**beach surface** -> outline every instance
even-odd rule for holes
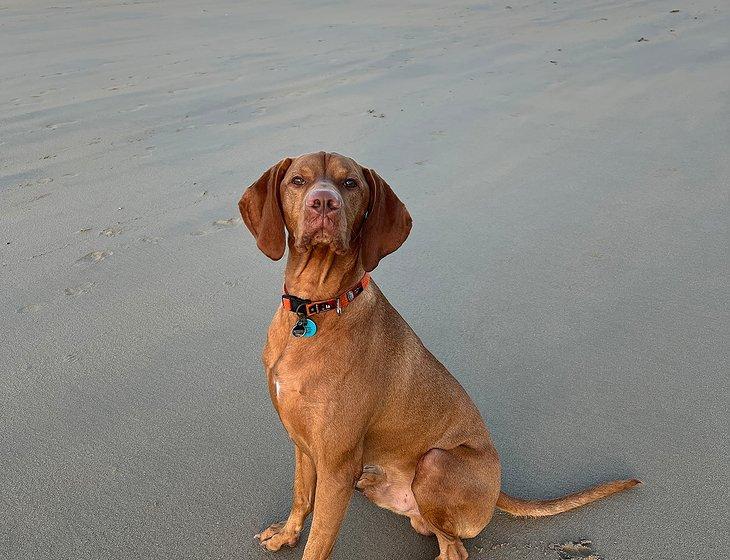
[[[242,190],[280,158],[320,149],[341,152],[378,171],[406,203],[415,221],[411,238],[373,272],[374,280],[428,346],[468,390],[489,426],[503,463],[503,489],[529,499],[553,497],[613,478],[638,477],[645,483],[634,490],[553,518],[520,521],[499,513],[481,535],[466,544],[473,559],[601,558],[609,560],[726,558],[728,549],[728,253],[730,202],[730,4],[718,1],[395,2],[73,1],[3,1],[0,9],[0,560],[265,559],[252,536],[289,512],[293,448],[270,402],[259,358],[270,319],[279,301],[283,267],[260,254],[237,213]],[[353,500],[333,554],[333,560],[431,559],[437,555],[436,540],[417,535],[404,518],[377,508],[358,495]],[[301,558],[302,544],[277,556],[283,560]]]

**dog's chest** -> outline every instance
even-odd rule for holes
[[[311,338],[296,338],[291,335],[291,316],[278,314],[273,321],[262,358],[267,375],[271,399],[289,435],[297,442],[332,438],[340,440],[352,432],[353,410],[365,411],[363,404],[366,399],[362,377],[353,363],[359,353],[351,348],[336,325],[321,323],[319,332]]]
[[[330,396],[334,391],[332,380],[326,378],[327,374],[322,363],[313,363],[313,360],[303,360],[284,356],[268,369],[269,382],[272,387],[272,397],[278,406],[294,407],[310,405],[321,401],[323,397]]]
[[[337,412],[340,389],[337,381],[328,376],[327,366],[324,360],[291,353],[284,353],[277,359],[272,361],[267,368],[268,383],[272,400],[288,432],[294,437],[295,434],[302,436],[310,433],[318,427],[332,421]]]

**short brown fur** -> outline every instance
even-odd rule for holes
[[[304,560],[325,560],[329,557],[353,491],[357,489],[376,504],[409,517],[415,531],[436,536],[441,550],[438,560],[465,560],[468,555],[460,539],[474,537],[487,525],[496,507],[518,516],[546,516],[571,509],[638,484],[636,480],[616,481],[555,500],[531,501],[515,499],[501,492],[500,461],[478,410],[459,383],[428,350],[373,282],[340,316],[333,312],[315,316],[319,332],[312,338],[294,338],[291,333],[297,315],[280,307],[273,317],[263,355],[271,400],[295,446],[295,471],[292,509],[287,521],[272,525],[256,537],[269,551],[296,545],[306,517],[314,510],[313,524],[303,555]],[[274,260],[283,257],[285,238],[290,249],[284,279],[289,293],[313,300],[329,299],[344,292],[406,240],[411,228],[411,216],[391,188],[378,174],[341,155],[321,152],[279,161],[245,192],[239,204],[243,218],[262,251]],[[324,210],[311,199],[320,193],[342,204],[335,211]]]

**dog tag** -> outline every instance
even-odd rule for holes
[[[300,317],[295,324],[292,330],[292,335],[296,337],[311,337],[315,335],[317,330],[317,326],[312,320],[305,317]]]

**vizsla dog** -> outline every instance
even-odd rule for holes
[[[638,480],[613,481],[566,497],[542,501],[520,500],[500,491],[500,461],[478,410],[460,384],[426,348],[368,275],[381,259],[401,246],[411,231],[411,216],[391,188],[376,172],[338,154],[321,152],[280,160],[247,189],[238,203],[243,219],[263,253],[277,261],[289,246],[282,305],[273,316],[263,357],[271,399],[295,447],[294,501],[287,521],[272,525],[256,537],[265,548],[274,552],[284,545],[295,546],[307,516],[314,510],[312,528],[302,557],[306,560],[328,560],[353,492],[356,488],[377,505],[408,517],[416,532],[437,536],[440,552],[437,560],[465,560],[468,554],[460,539],[474,537],[487,525],[496,507],[516,516],[546,516],[563,512],[636,485]]]

